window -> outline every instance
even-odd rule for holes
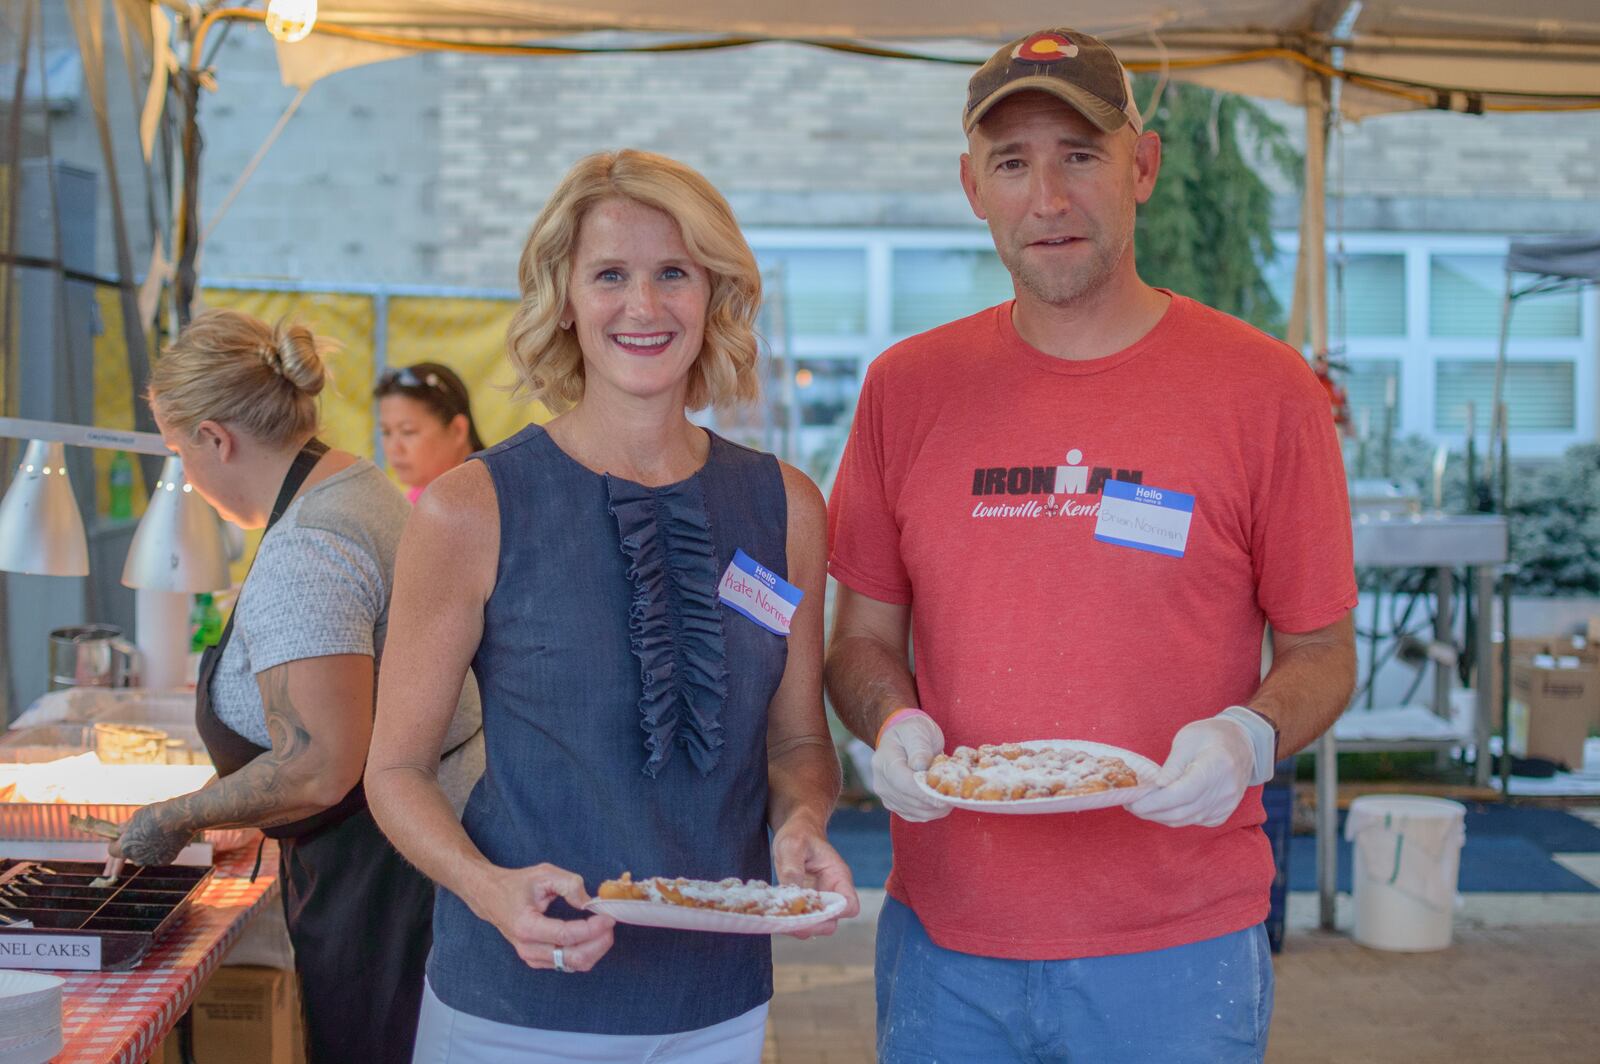
[[[1344,299],[1339,299],[1340,272],[1331,252],[1327,267],[1327,309],[1330,338],[1335,344],[1343,337],[1403,337],[1407,334],[1405,258],[1403,254],[1350,254],[1345,257],[1342,273]],[[1280,249],[1275,259],[1263,267],[1263,277],[1279,302],[1286,321],[1291,313],[1297,256],[1293,249]]]
[[[1405,257],[1397,254],[1354,254],[1346,256],[1342,271],[1344,294],[1342,306],[1337,294],[1340,273],[1330,261],[1328,306],[1331,331],[1337,335],[1340,330],[1340,315],[1343,314],[1343,335],[1350,337],[1386,336],[1399,337],[1407,333]]]
[[[831,336],[859,334],[865,331],[867,318],[866,266],[864,251],[857,249],[761,249],[756,254],[765,274],[765,283],[772,289],[767,296],[769,301],[781,293],[783,309],[786,313],[785,328],[790,335],[814,335]]]
[[[794,373],[793,388],[802,426],[831,426],[844,424],[854,405],[859,389],[860,368],[857,359],[799,359]]]
[[[995,251],[975,249],[898,249],[893,252],[892,329],[896,334],[911,334],[953,321],[1012,298],[1013,292],[1011,278]]]
[[[1429,332],[1435,337],[1498,338],[1505,285],[1504,258],[1496,255],[1433,255],[1430,262]],[[1511,338],[1576,338],[1581,335],[1580,296],[1576,289],[1519,299],[1512,318]],[[1525,275],[1517,275],[1514,282],[1520,285],[1529,281]]]
[[[1404,411],[1403,398],[1400,391],[1401,365],[1399,359],[1364,359],[1350,362],[1348,370],[1340,379],[1347,392],[1352,423],[1364,437],[1383,433],[1386,400],[1391,379],[1394,387],[1395,425],[1398,431]]]
[[[1506,365],[1505,397],[1508,413],[1508,429],[1512,432],[1569,432],[1575,430],[1575,364],[1571,361],[1543,361],[1515,360]],[[1467,404],[1474,405],[1474,422],[1480,432],[1490,423],[1495,367],[1494,359],[1442,360],[1437,361],[1434,421],[1436,432],[1464,432]]]

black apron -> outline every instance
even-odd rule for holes
[[[400,857],[372,819],[360,781],[338,804],[297,822],[262,830],[279,841],[281,886],[288,929],[300,978],[308,1064],[343,1064],[356,1061],[403,1064],[411,1060],[427,955],[431,946],[433,885]],[[204,650],[196,690],[196,725],[220,778],[229,776],[268,751],[240,735],[216,716],[212,695],[213,676],[232,634],[236,604],[217,644]],[[279,491],[266,527],[270,533],[328,447],[312,438],[296,456]]]

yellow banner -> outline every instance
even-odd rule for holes
[[[370,296],[338,293],[304,293],[205,288],[200,300],[208,308],[224,307],[239,310],[271,323],[286,317],[309,327],[319,339],[336,341],[340,347],[328,356],[329,381],[322,394],[320,437],[331,446],[360,455],[372,455],[375,424],[370,394],[374,370],[374,305]],[[248,531],[245,555],[231,568],[234,583],[242,582],[261,536],[260,530]]]
[[[145,402],[144,396],[135,396],[129,368],[126,335],[119,290],[104,286],[95,286],[97,325],[93,341],[93,424],[105,428],[131,430],[135,429],[135,405]],[[116,452],[101,448],[91,450],[95,471],[96,512],[103,517],[110,512],[109,470]],[[132,513],[135,518],[142,516],[149,497],[137,456],[129,456],[133,467],[132,496]]]
[[[470,298],[394,297],[389,300],[387,351],[387,367],[395,369],[426,361],[444,364],[457,372],[468,388],[475,422],[486,447],[502,441],[531,422],[543,423],[551,417],[541,405],[511,400],[509,392],[516,379],[506,355],[506,329],[516,305],[513,301]]]

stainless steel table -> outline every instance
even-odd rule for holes
[[[1494,648],[1491,618],[1495,594],[1495,569],[1508,558],[1507,525],[1498,515],[1402,514],[1394,516],[1364,513],[1353,518],[1354,554],[1356,567],[1435,568],[1438,601],[1435,638],[1454,642],[1451,622],[1454,568],[1467,567],[1476,591],[1480,620],[1476,629],[1476,659],[1484,677]],[[1474,775],[1478,786],[1488,786],[1490,773],[1489,743],[1493,694],[1481,680],[1476,684],[1471,735],[1441,734],[1394,735],[1340,742],[1332,727],[1318,741],[1316,754],[1318,887],[1320,926],[1333,930],[1337,876],[1337,752],[1340,747],[1351,750],[1444,749],[1473,741],[1478,752]],[[1449,719],[1452,668],[1435,662],[1433,714]]]

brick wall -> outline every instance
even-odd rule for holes
[[[967,68],[847,57],[789,45],[765,45],[736,51],[669,56],[600,56],[577,59],[422,57],[347,71],[319,83],[213,237],[203,266],[209,275],[511,287],[520,243],[548,192],[571,163],[587,152],[630,145],[670,153],[707,173],[749,226],[961,226],[974,224],[955,179]],[[1331,157],[1333,189],[1343,189],[1346,228],[1528,232],[1592,227],[1600,213],[1600,114],[1468,117],[1446,113],[1376,117],[1345,129]],[[208,219],[294,92],[279,85],[273,53],[259,29],[238,27],[218,57],[220,90],[202,105],[207,148],[202,201]],[[1279,197],[1278,224],[1295,225],[1295,198],[1287,187]],[[1288,106],[1268,105],[1298,140],[1302,119]]]

